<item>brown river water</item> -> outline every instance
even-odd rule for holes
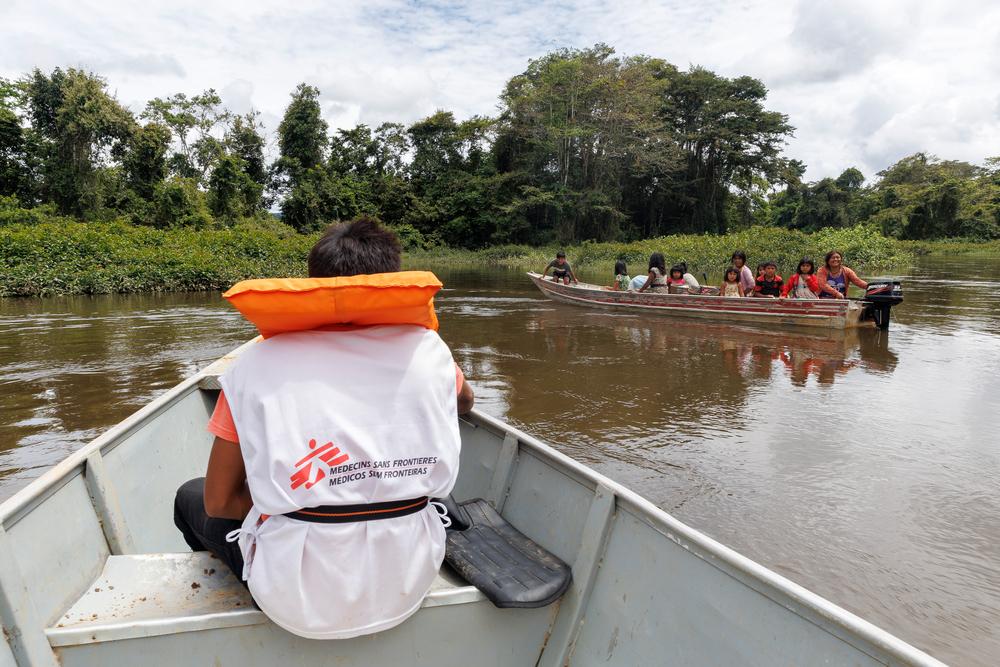
[[[1000,259],[924,259],[903,274],[906,303],[894,310],[891,330],[832,334],[691,322],[667,317],[622,315],[551,303],[517,270],[437,271],[447,286],[438,301],[443,334],[476,390],[478,408],[505,419],[642,494],[684,522],[954,665],[991,665],[1000,662],[1000,298]],[[0,499],[7,497],[52,465],[183,378],[252,336],[252,329],[214,293],[0,300]],[[605,277],[586,272],[580,278],[605,281]]]

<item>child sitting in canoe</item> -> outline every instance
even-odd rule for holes
[[[685,274],[684,266],[680,264],[676,264],[671,267],[670,274],[667,280],[667,286],[687,286],[688,284],[684,278],[684,272]]]
[[[720,288],[720,295],[724,297],[741,297],[746,296],[740,281],[740,270],[733,266],[731,266],[726,269],[724,276],[724,280]]]
[[[687,263],[682,261],[677,265],[681,268],[682,276],[686,285],[691,288],[693,293],[698,293],[700,290],[700,284],[697,280],[688,270]]]
[[[555,282],[559,282],[568,285],[571,279],[574,284],[579,283],[569,264],[563,251],[559,251],[556,255],[556,258],[549,263],[543,272],[542,277],[544,280],[550,268],[552,271],[552,278]]]
[[[626,264],[624,260],[618,259],[615,264],[615,276],[613,285],[613,289],[617,291],[629,291],[631,284],[631,280],[628,274]]]
[[[649,257],[648,273],[644,282],[638,291],[643,292],[649,290],[661,290],[667,288],[667,273],[665,267],[665,258],[662,253],[655,252]]]
[[[757,278],[753,296],[757,297],[774,298],[780,298],[783,285],[783,278],[777,274],[777,269],[776,264],[772,261],[767,261],[761,265],[763,272]]]
[[[781,293],[781,297],[788,297],[796,299],[813,299],[818,298],[819,291],[819,287],[815,272],[814,264],[812,259],[808,257],[803,257],[800,261],[795,272],[784,286]]]

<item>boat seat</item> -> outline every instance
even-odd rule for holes
[[[567,590],[572,580],[571,567],[527,537],[508,522],[485,499],[474,499],[459,504],[450,497],[443,501],[451,521],[447,531],[447,547],[445,559],[463,579],[475,585],[498,608],[534,608],[546,606],[558,600]]]
[[[46,632],[50,646],[59,647],[211,629],[254,625],[268,622],[263,613],[256,609],[247,590],[222,562],[207,552],[132,555],[113,555],[108,557],[101,574],[86,591]],[[438,575],[422,606],[429,607],[485,601],[486,597],[474,587],[465,583],[446,566]]]

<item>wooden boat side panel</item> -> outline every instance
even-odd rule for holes
[[[176,667],[180,664],[201,665],[238,665],[242,667],[273,667],[277,665],[301,665],[339,667],[369,667],[373,665],[424,665],[436,667],[505,667],[534,665],[558,605],[537,609],[500,610],[485,602],[422,609],[401,625],[379,634],[334,641],[306,640],[291,634],[270,623],[64,647],[55,650],[62,667],[99,667],[140,665],[144,667]]]

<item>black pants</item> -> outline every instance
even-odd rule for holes
[[[189,481],[180,486],[176,494],[174,508],[174,522],[193,551],[209,551],[224,562],[240,580],[244,563],[238,543],[225,541],[226,534],[241,527],[242,522],[238,520],[213,518],[207,515],[204,508],[204,488],[205,478],[201,477]]]

